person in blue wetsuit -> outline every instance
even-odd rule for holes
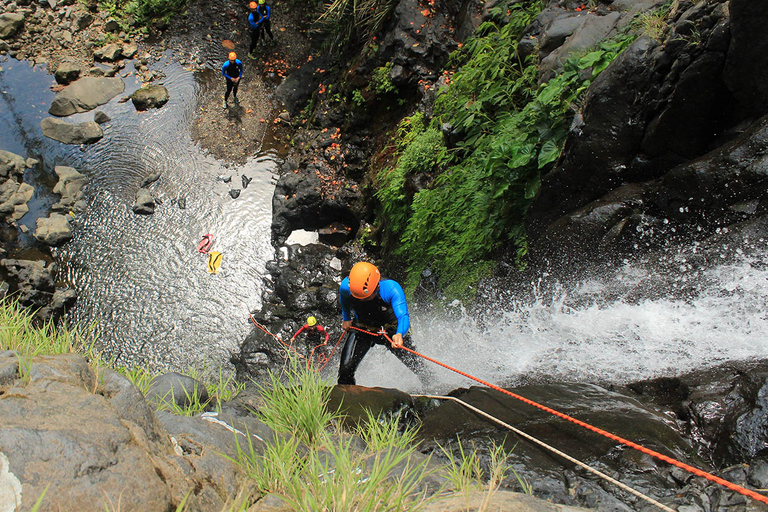
[[[396,281],[382,277],[377,267],[367,262],[359,262],[353,266],[348,277],[343,280],[339,289],[339,298],[342,310],[342,327],[347,333],[346,339],[341,355],[338,380],[339,384],[355,384],[355,373],[362,359],[373,345],[378,344],[384,345],[413,372],[418,376],[423,385],[427,383],[428,377],[423,360],[410,352],[400,349],[404,347],[415,350],[408,333],[410,326],[407,302],[403,289]],[[383,327],[392,341],[391,346],[383,336],[374,336],[352,329],[353,325],[373,333],[378,333]]]
[[[244,67],[242,62],[238,59],[235,52],[229,52],[228,59],[222,67],[222,73],[226,80],[226,86],[227,86],[224,98],[223,108],[227,108],[229,95],[232,93],[234,102],[239,103],[237,96],[240,78],[242,77]]]
[[[266,0],[258,0],[258,4],[252,1],[249,5],[251,12],[248,18],[251,36],[251,42],[249,50],[249,57],[253,58],[255,57],[253,53],[257,44],[262,37],[266,40],[267,34],[274,44],[274,37],[271,30],[271,10],[270,6],[266,4]],[[266,34],[265,36],[262,36],[262,32]]]

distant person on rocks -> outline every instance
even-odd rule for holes
[[[235,103],[239,103],[237,96],[239,82],[242,76],[244,67],[242,62],[238,59],[235,52],[229,52],[228,59],[222,67],[222,73],[226,80],[226,90],[223,103],[223,107],[225,110],[228,106],[228,99],[231,92]]]
[[[377,344],[383,345],[415,373],[423,384],[427,384],[428,376],[423,360],[414,354],[400,348],[415,349],[408,333],[410,326],[408,309],[405,294],[400,284],[393,280],[382,277],[378,268],[368,262],[359,262],[352,267],[348,277],[343,280],[339,289],[339,298],[342,310],[342,327],[347,333],[345,344],[342,350],[338,380],[339,384],[355,384],[355,373],[361,361],[371,347]],[[354,326],[372,333],[378,333],[383,328],[391,339],[391,346],[383,336],[367,334],[353,328]]]
[[[261,35],[264,33],[269,36],[270,40],[274,44],[275,40],[271,30],[271,10],[270,6],[266,4],[266,0],[258,0],[258,5],[255,1],[248,4],[252,11],[248,18],[251,32],[251,44],[249,50],[249,58],[255,58],[254,51],[260,39],[266,40],[266,36]]]

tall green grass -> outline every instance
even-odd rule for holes
[[[315,372],[309,371],[295,358],[291,358],[282,373],[270,372],[269,383],[260,389],[265,404],[257,411],[258,416],[278,434],[270,444],[256,446],[251,435],[243,446],[237,439],[238,456],[237,461],[262,494],[274,494],[293,510],[313,510],[404,511],[417,510],[426,499],[420,492],[420,483],[427,474],[427,460],[413,463],[415,430],[407,429],[400,434],[397,419],[379,419],[369,414],[367,423],[356,430],[366,446],[362,450],[353,435],[342,432],[340,414],[327,408],[331,387]]]
[[[39,355],[50,355],[74,353],[80,353],[90,362],[96,366],[104,366],[105,362],[101,358],[94,346],[96,341],[95,328],[94,324],[84,329],[77,326],[70,328],[57,328],[52,321],[42,322],[36,317],[33,312],[21,306],[17,300],[7,298],[0,301],[0,350],[16,351],[20,357],[30,358]]]

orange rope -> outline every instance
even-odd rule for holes
[[[755,492],[672,458],[589,424],[516,394],[431,358],[406,347],[399,347],[404,350],[477,382],[542,410],[620,443],[694,474],[721,485],[731,490],[766,504],[768,504],[768,498]],[[391,344],[392,340],[385,332],[376,334],[356,328],[355,329],[370,335],[380,335],[386,338]]]

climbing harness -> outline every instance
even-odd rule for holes
[[[415,397],[422,397],[431,399],[448,400],[456,402],[482,416],[512,431],[518,435],[558,455],[603,479],[636,496],[668,512],[675,512],[673,509],[605,474],[551,446],[536,438],[518,429],[456,397],[448,396],[422,395],[411,395]]]
[[[768,498],[755,492],[672,458],[589,424],[511,392],[500,387],[466,373],[406,347],[401,347],[402,349],[463,376],[539,409],[566,420],[615,441],[689,472],[697,476],[704,478],[757,501],[768,504]],[[393,340],[383,331],[375,333],[352,327],[355,329],[373,336],[378,335],[383,336],[391,345]]]

